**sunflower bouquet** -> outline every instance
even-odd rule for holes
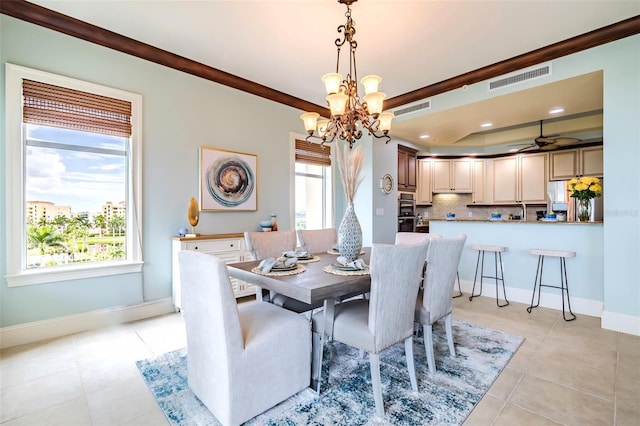
[[[597,197],[600,197],[602,193],[602,187],[598,178],[593,177],[583,176],[584,177],[571,179],[568,183],[568,192],[570,192],[570,197],[574,198],[578,200],[578,217],[579,221],[584,222],[589,221],[591,216],[590,207],[590,200]]]

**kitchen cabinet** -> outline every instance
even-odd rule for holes
[[[172,241],[172,283],[173,303],[177,310],[181,310],[181,289],[178,259],[178,252],[182,250],[191,250],[215,256],[227,263],[233,263],[251,260],[249,252],[244,249],[244,234],[220,234],[218,235],[202,235],[196,238],[174,237]],[[256,289],[254,285],[231,277],[231,282],[234,294],[236,298],[255,294]]]
[[[550,180],[564,180],[585,175],[599,177],[603,177],[603,146],[596,146],[594,147],[587,147],[575,149],[554,151],[550,152]]]
[[[417,176],[416,205],[432,204],[432,192],[431,177],[432,163],[430,159],[418,159]]]
[[[433,173],[432,186],[433,192],[468,193],[472,193],[472,161],[468,159],[439,159],[437,160],[432,160]]]
[[[539,154],[523,154],[507,157],[493,159],[493,203],[547,203],[547,194],[548,158],[547,153],[541,153]]]
[[[398,152],[398,176],[397,180],[398,184],[398,191],[404,191],[415,192],[417,185],[417,150],[400,145],[398,145],[397,154]]]
[[[472,203],[477,203],[479,204],[487,202],[486,179],[486,161],[482,159],[475,159],[471,160],[472,166]]]

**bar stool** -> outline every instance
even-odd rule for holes
[[[531,313],[532,309],[539,306],[540,300],[541,287],[547,287],[556,288],[561,290],[563,317],[565,321],[571,321],[576,319],[576,317],[571,310],[565,259],[568,257],[575,257],[577,253],[570,251],[565,251],[541,249],[531,249],[530,253],[538,256],[538,263],[532,296],[531,306],[527,308],[527,312]],[[558,257],[560,262],[560,277],[561,281],[560,286],[546,284],[542,284],[542,279],[544,260],[544,256]],[[568,319],[565,309],[565,304],[564,297],[566,291],[567,306],[570,316]],[[538,289],[537,302],[534,306],[534,302],[536,291],[536,285]]]
[[[491,278],[495,279],[496,287],[496,303],[498,307],[503,307],[509,305],[509,302],[506,297],[506,291],[505,287],[501,253],[507,250],[507,248],[503,246],[475,245],[470,248],[478,251],[478,255],[473,287],[469,300],[482,295],[482,284],[483,278]],[[485,252],[493,252],[494,256],[495,276],[484,276],[484,260]],[[498,281],[502,281],[504,299],[506,303],[502,304],[499,303],[498,285]],[[474,294],[475,290],[479,264],[480,266],[480,290],[478,294]],[[500,262],[500,270],[499,268],[500,275],[498,275],[498,259]]]

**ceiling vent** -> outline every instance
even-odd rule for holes
[[[426,101],[400,109],[394,111],[394,113],[396,117],[402,115],[411,113],[417,111],[429,109],[431,108],[431,102],[430,100],[426,100]]]
[[[488,86],[489,92],[526,81],[539,78],[546,77],[551,75],[551,62],[534,67],[509,74],[493,80],[489,81]]]

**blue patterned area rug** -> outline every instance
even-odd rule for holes
[[[434,376],[429,376],[422,336],[414,339],[414,352],[419,392],[412,392],[406,367],[403,343],[398,344],[381,353],[381,369],[385,418],[376,417],[372,391],[368,356],[360,357],[359,351],[337,342],[329,344],[330,355],[325,357],[323,368],[324,387],[319,397],[310,389],[304,390],[246,423],[251,425],[459,425],[464,421],[512,357],[525,339],[498,331],[459,321],[453,321],[456,358],[449,356],[443,325],[434,325],[435,358],[437,371]],[[186,426],[219,425],[218,421],[187,387],[186,350],[182,349],[152,359],[137,361],[136,364],[171,425]]]

